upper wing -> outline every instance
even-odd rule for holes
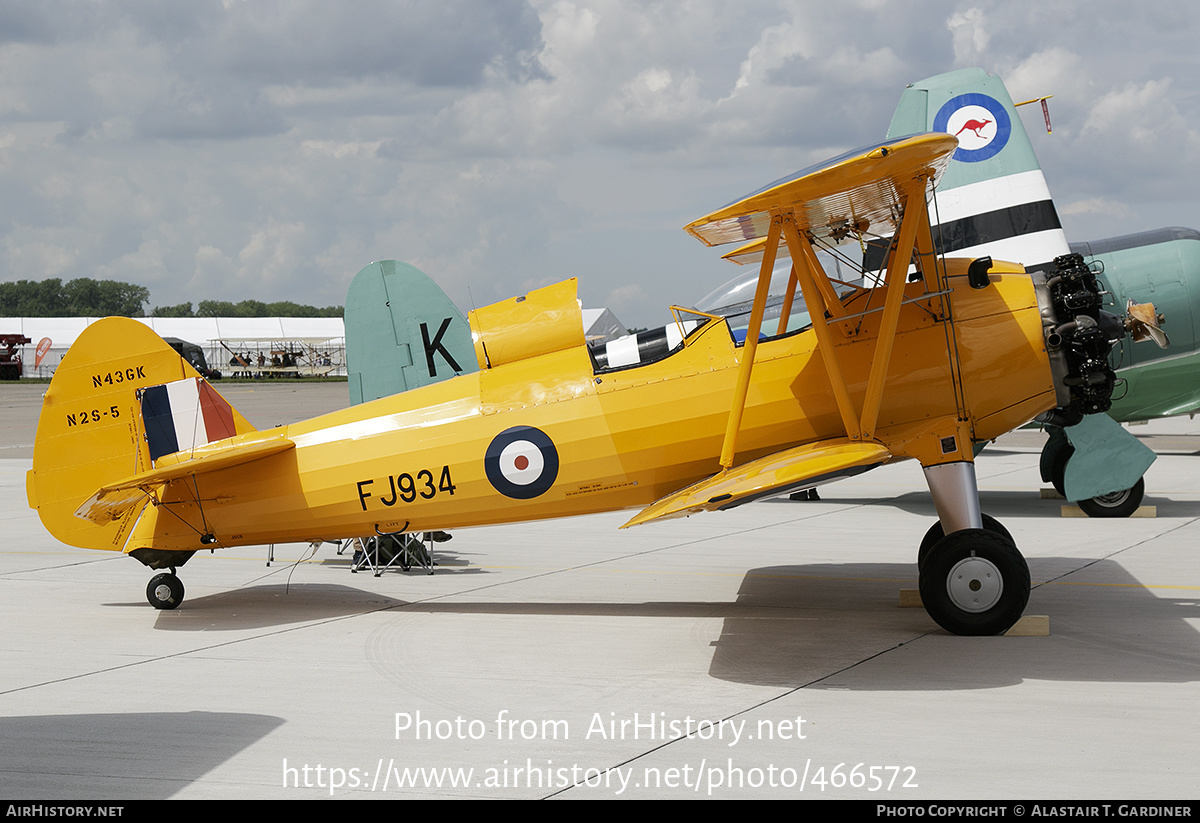
[[[895,207],[904,200],[904,190],[913,178],[920,176],[934,183],[945,170],[958,143],[948,134],[924,134],[894,139],[852,151],[776,181],[688,225],[684,229],[709,246],[767,237],[772,214],[791,213],[800,231],[840,241],[869,230],[876,235],[897,231],[901,216]]]
[[[799,446],[721,472],[656,501],[625,524],[623,528],[658,520],[678,518],[702,511],[723,510],[759,499],[817,485],[861,473],[889,461],[892,455],[884,445],[871,441],[852,441],[843,437]]]

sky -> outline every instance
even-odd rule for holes
[[[1181,2],[1023,2],[680,0],[673,2],[538,0],[190,0],[183,4],[150,0],[0,0],[0,280],[89,277],[138,283],[151,289],[150,307],[205,300],[259,300],[340,306],[353,274],[374,259],[401,259],[422,268],[464,311],[575,276],[585,307],[608,306],[629,326],[662,325],[671,303],[692,304],[739,271],[681,230],[683,225],[787,173],[883,137],[904,85],[949,70],[979,65],[1004,79],[1015,101],[1050,94],[1054,133],[1047,136],[1035,106],[1021,110],[1070,240],[1091,240],[1171,225],[1200,226],[1200,12]]]

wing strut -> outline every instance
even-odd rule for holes
[[[848,438],[853,441],[862,439],[858,416],[854,409],[845,380],[837,358],[835,346],[826,315],[828,308],[823,291],[819,289],[819,281],[827,278],[808,237],[799,233],[794,219],[789,215],[785,238],[802,291],[818,341],[817,348],[821,354]]]
[[[883,387],[892,351],[901,307],[903,302],[905,282],[919,226],[925,223],[927,217],[925,197],[926,177],[914,178],[903,191],[905,209],[897,241],[886,275],[887,292],[876,349],[873,359],[863,410],[863,433],[866,438],[873,438],[882,399]]]
[[[735,391],[719,464],[725,469],[732,467],[737,435],[741,422],[770,285],[783,222],[783,217],[772,215],[748,329],[746,335]]]
[[[782,335],[786,332],[794,300],[795,294],[798,284],[798,279],[795,264],[793,264],[790,271],[789,279],[785,295],[784,302],[781,307],[781,312],[775,335]]]
[[[884,386],[904,297],[907,272],[920,238],[919,229],[929,226],[925,194],[929,174],[918,174],[901,187],[900,198],[904,211],[885,277],[886,295],[879,332],[860,418],[856,412],[838,359],[829,324],[830,318],[835,322],[846,314],[805,233],[799,231],[793,209],[772,211],[752,310],[719,463],[725,471],[732,467],[773,270],[781,237],[793,262],[785,304],[790,307],[796,286],[800,287],[808,307],[821,354],[848,438],[852,441],[873,440],[882,402]],[[776,334],[785,332],[788,313],[784,310]]]

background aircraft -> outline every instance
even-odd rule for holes
[[[1162,350],[1153,342],[1124,342],[1111,354],[1111,364],[1125,385],[1118,389],[1107,416],[1092,416],[1076,426],[1047,425],[1050,437],[1041,457],[1042,477],[1091,516],[1128,516],[1140,505],[1145,487],[1142,476],[1154,459],[1153,453],[1113,421],[1126,422],[1192,412],[1200,407],[1200,356],[1193,318],[1200,309],[1200,233],[1190,229],[1170,228],[1110,239],[1069,245],[1026,131],[1001,79],[976,68],[942,74],[912,84],[904,91],[888,131],[889,137],[930,130],[957,134],[961,142],[938,189],[938,212],[933,218],[941,247],[947,254],[975,256],[986,254],[1024,264],[1028,270],[1047,270],[1056,256],[1077,251],[1106,290],[1106,309],[1121,314],[1128,301],[1152,301],[1165,320],[1171,347]],[[868,250],[866,268],[877,268],[878,242]]]
[[[346,353],[350,402],[356,404],[385,397],[477,370],[469,326],[462,314],[437,285],[416,267],[403,262],[389,260],[372,263],[359,270],[348,290],[345,306]]]

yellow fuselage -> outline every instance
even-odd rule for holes
[[[376,532],[441,530],[641,507],[716,472],[741,354],[723,321],[712,321],[691,335],[682,349],[655,363],[597,374],[585,345],[538,355],[270,431],[241,435],[233,439],[289,438],[294,449],[165,487],[161,506],[146,506],[123,549],[196,550],[207,531],[223,546],[367,536]],[[932,444],[949,432],[981,442],[999,436],[1056,404],[1034,286],[1024,273],[993,276],[990,288],[975,290],[953,277],[953,324],[941,319],[941,298],[918,299],[902,309],[875,436],[898,458],[916,458],[926,465],[963,457],[938,453]],[[845,430],[811,329],[760,342],[737,444],[737,464],[796,445],[844,435]],[[485,451],[498,434],[516,426],[537,428],[553,441],[560,462],[552,487],[530,500],[500,494],[485,472]],[[833,326],[837,357],[855,403],[861,408],[879,322],[882,290],[859,293],[845,304],[853,319]],[[955,346],[961,370],[961,397],[957,398],[952,373]],[[908,286],[909,297],[921,295],[922,283]]]

